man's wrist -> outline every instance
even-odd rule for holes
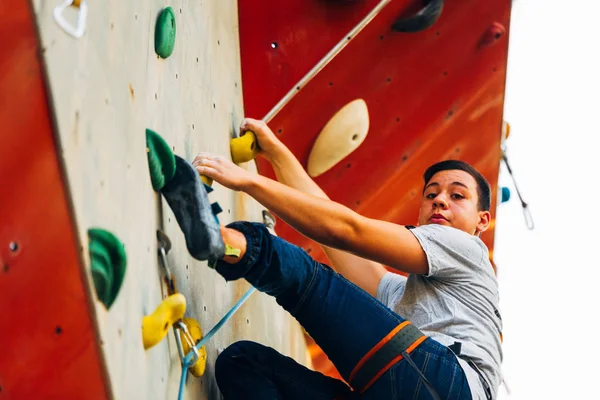
[[[238,189],[241,191],[251,195],[251,193],[259,184],[258,180],[262,177],[260,175],[252,173],[249,173],[249,175],[242,186]]]
[[[272,165],[274,167],[285,165],[289,161],[290,157],[294,157],[290,150],[283,144],[275,145],[268,154],[265,154],[265,156],[269,161]]]

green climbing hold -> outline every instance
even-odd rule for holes
[[[173,53],[176,34],[176,26],[175,15],[172,8],[169,6],[162,10],[157,20],[155,30],[155,50],[158,55],[163,58],[167,58]]]
[[[105,304],[109,303],[112,284],[112,269],[110,256],[106,248],[98,241],[90,241],[89,246],[89,251],[91,263],[91,271],[98,298]]]
[[[155,132],[149,129],[146,129],[146,144],[148,164],[150,172],[150,176],[153,188],[155,191],[159,191],[163,188],[165,184],[171,180],[175,173],[175,157],[169,146],[162,137]]]
[[[98,298],[108,309],[112,306],[118,294],[123,282],[125,273],[127,260],[123,244],[111,233],[102,229],[96,228],[88,229],[89,249],[92,275]]]

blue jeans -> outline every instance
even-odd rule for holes
[[[243,233],[247,241],[246,255],[236,265],[218,261],[215,269],[227,280],[244,278],[258,290],[275,297],[277,302],[295,318],[328,356],[346,382],[357,363],[379,342],[404,320],[369,294],[350,282],[327,266],[315,261],[302,249],[270,234],[264,225],[245,222],[236,222],[228,226]],[[237,342],[226,349],[216,360],[216,380],[225,400],[250,399],[332,399],[339,398],[384,399],[432,399],[416,371],[403,359],[390,368],[360,397],[344,383],[307,369],[272,349],[250,342]],[[442,399],[471,399],[471,394],[463,371],[451,350],[428,337],[409,356],[431,383]]]

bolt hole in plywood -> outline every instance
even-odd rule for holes
[[[369,127],[369,115],[366,102],[362,99],[357,99],[350,102],[340,109],[326,124],[317,137],[309,155],[307,166],[307,171],[312,178],[323,174],[345,158],[359,147],[365,139],[367,135]]]

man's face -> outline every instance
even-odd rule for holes
[[[436,173],[427,184],[422,198],[419,219],[419,225],[436,224],[450,226],[464,231],[470,234],[478,234],[486,230],[489,225],[491,217],[489,211],[478,211],[478,202],[477,185],[475,179],[465,171],[457,170],[447,170]]]

